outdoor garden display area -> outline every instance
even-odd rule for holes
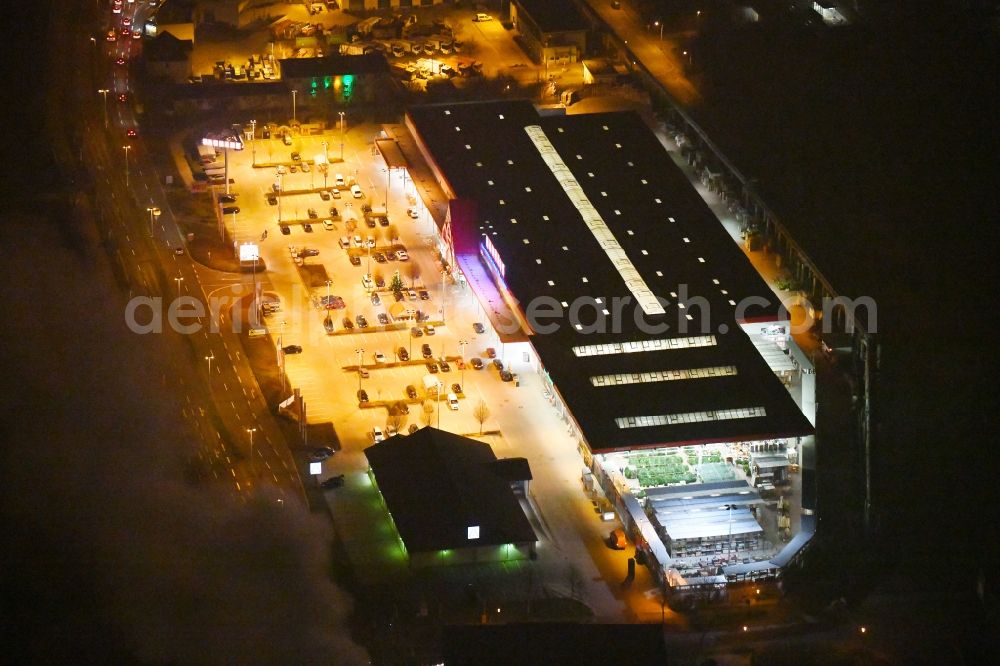
[[[622,471],[626,479],[637,482],[640,488],[646,488],[681,484],[702,483],[731,480],[737,478],[737,469],[741,470],[747,477],[750,473],[750,462],[742,457],[734,460],[727,455],[728,451],[722,447],[687,446],[679,449],[629,453],[626,457],[627,462]]]

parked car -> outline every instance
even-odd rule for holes
[[[451,371],[451,367],[449,363],[445,360],[441,360],[439,364],[441,372],[449,372]]]
[[[378,263],[386,263],[387,261],[385,254],[381,252],[375,252],[372,256],[374,260]]]
[[[376,363],[385,363],[387,360],[386,356],[380,351],[376,350],[373,355],[373,357]]]
[[[221,211],[225,214],[237,214],[240,212],[240,208],[237,206],[224,206]]]
[[[344,474],[340,474],[329,478],[325,480],[320,484],[323,489],[331,489],[335,488],[340,487],[344,484]]]
[[[335,188],[334,187],[331,191],[331,195],[333,199],[339,199],[341,198],[341,194],[339,189]]]
[[[430,345],[425,343],[421,348],[423,358],[427,359],[432,357],[433,353]]]
[[[404,250],[398,250],[395,252],[396,260],[399,261],[408,261],[409,259],[407,252]]]
[[[470,360],[470,364],[473,368],[477,370],[481,370],[484,366],[482,359],[475,357]]]
[[[292,161],[300,161],[301,157],[299,152],[295,151],[291,152],[291,157]]]
[[[313,461],[320,461],[325,460],[335,454],[335,452],[332,448],[328,447],[319,447],[312,450],[310,456]]]
[[[363,196],[362,190],[360,188],[357,184],[351,186],[351,190],[353,198],[358,199],[362,198]]]
[[[310,207],[307,211],[307,214],[310,219],[316,219],[318,218],[318,214],[316,210],[315,209]]]
[[[484,333],[485,332],[485,328],[483,324],[478,322],[477,322],[473,324],[473,326],[475,333],[480,334]]]
[[[380,289],[384,289],[386,284],[383,276],[377,276],[375,279],[375,283],[376,287]]]
[[[381,301],[379,296],[377,292],[372,292],[371,297],[371,301],[372,305],[377,306],[381,305]]]
[[[439,369],[437,364],[433,362],[431,362],[426,364],[427,369],[430,374],[437,374]]]
[[[428,300],[430,299],[430,295],[428,291],[426,290],[419,290],[419,292],[418,292],[420,300]]]
[[[419,430],[420,429],[418,425],[414,423],[408,427],[408,432],[409,434],[413,434]]]
[[[407,385],[405,390],[406,394],[409,399],[417,399],[417,391],[414,385]]]
[[[413,290],[407,290],[406,293],[410,301],[416,301],[418,297],[417,296],[416,292]]]
[[[452,392],[456,394],[460,394],[463,393],[462,386],[458,383],[452,383],[451,388]]]
[[[334,229],[334,225],[331,219],[324,219],[322,224],[323,224],[324,229],[328,231],[332,231]]]
[[[330,218],[331,217],[337,217],[339,216],[339,212],[336,206],[330,206],[329,211]]]
[[[419,213],[416,208],[411,207],[407,209],[407,214],[410,218],[415,219],[419,218]]]
[[[447,396],[448,405],[451,410],[459,410],[459,404],[457,396],[453,393],[449,393]]]
[[[343,327],[347,330],[351,330],[354,328],[354,324],[352,320],[348,317],[344,317],[342,321]]]
[[[387,314],[383,312],[377,313],[377,317],[379,324],[383,326],[387,326],[390,322]]]
[[[219,201],[222,203],[234,203],[238,194],[232,193],[230,194],[224,194],[219,197]]]
[[[350,263],[355,266],[360,266],[362,262],[360,257],[356,255],[351,255],[349,258]]]
[[[375,228],[376,226],[376,222],[374,218],[368,217],[365,218],[365,223],[368,228]]]
[[[307,162],[302,162],[300,165],[301,170],[303,173],[307,173],[311,171],[311,167],[309,163]]]
[[[319,250],[314,248],[308,248],[302,250],[300,254],[301,256],[306,257],[319,256]]]
[[[501,360],[499,359],[493,359],[492,364],[497,370],[502,372],[504,368],[503,369],[503,364]]]
[[[331,197],[330,193],[329,192],[325,190],[321,190],[319,194],[321,200],[325,201],[329,201]]]
[[[277,197],[273,194],[269,194],[267,197],[267,202],[268,204],[273,206],[277,205],[278,202]]]
[[[410,332],[412,337],[414,337],[418,338],[423,336],[423,331],[418,327],[411,327],[411,328]]]
[[[288,345],[282,348],[282,349],[285,354],[298,354],[302,352],[302,347],[299,345]]]
[[[282,235],[290,235],[291,231],[290,232],[290,227],[287,225],[279,225],[279,228]]]
[[[362,404],[369,402],[369,397],[367,393],[364,389],[359,389],[357,392],[358,401]]]
[[[355,317],[357,324],[358,328],[363,329],[368,327],[368,323],[366,319],[363,314],[359,314]]]
[[[373,439],[376,443],[381,442],[385,440],[385,435],[380,427],[374,426],[372,430]]]
[[[513,375],[510,371],[506,370],[502,370],[500,373],[501,380],[505,382],[509,382],[513,380]]]
[[[399,360],[404,362],[409,360],[409,355],[407,349],[404,347],[399,347],[397,351],[397,356]]]
[[[431,336],[435,335],[435,327],[429,324],[424,327],[424,331],[426,335]]]
[[[496,352],[495,348],[489,347],[485,350],[485,351],[488,358],[493,359],[497,358],[496,357]]]
[[[374,283],[372,280],[371,276],[366,274],[361,277],[361,282],[364,288],[368,291],[372,291],[374,288]]]
[[[313,231],[312,225],[309,223],[303,223],[303,230],[307,233],[312,233]]]

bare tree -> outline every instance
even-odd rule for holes
[[[405,416],[399,411],[390,411],[386,422],[387,428],[394,430],[398,433],[405,423]]]
[[[346,221],[346,228],[348,232],[354,232],[357,228],[357,222],[355,218],[348,218]]]
[[[473,411],[473,415],[480,425],[480,430],[479,434],[482,435],[484,422],[490,417],[490,410],[484,401],[480,400]]]
[[[394,224],[390,224],[386,229],[386,234],[390,241],[396,241],[399,237],[399,232],[398,227]]]
[[[430,400],[425,400],[422,406],[423,416],[423,420],[426,425],[430,425],[435,409],[435,403]]]
[[[415,263],[410,262],[406,268],[406,273],[411,282],[411,288],[415,286],[416,281],[420,278],[420,270],[419,266]]]

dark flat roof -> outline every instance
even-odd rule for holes
[[[385,502],[407,550],[411,552],[424,552],[490,545],[518,544],[536,541],[536,537],[507,480],[495,470],[497,460],[489,445],[430,427],[425,427],[410,435],[399,435],[365,449],[365,453]],[[479,525],[481,535],[475,540],[468,539],[467,528]]]
[[[455,196],[476,202],[477,219],[454,217],[457,254],[475,255],[480,238],[488,238],[504,261],[505,284],[523,310],[544,298],[554,306],[582,304],[577,321],[559,317],[557,331],[541,333],[537,326],[530,340],[593,450],[624,449],[662,444],[761,439],[810,433],[813,429],[737,323],[735,304],[754,301],[741,318],[745,321],[779,320],[779,301],[639,116],[633,112],[541,117],[527,101],[432,105],[409,109],[410,121]],[[644,315],[635,305],[635,295],[524,129],[539,126],[648,288],[663,302],[664,313]],[[596,376],[735,367],[736,372],[679,380],[593,385]],[[573,348],[631,343],[663,345],[637,353],[586,354]],[[618,418],[670,415],[671,423],[621,427]],[[762,407],[763,415],[735,419],[720,411]],[[608,324],[604,330],[587,329],[598,316]],[[615,322],[616,300],[624,306]],[[706,335],[705,344],[691,342]]]
[[[545,33],[556,32],[588,30],[589,26],[584,20],[577,6],[570,0],[514,0],[515,4],[519,5],[524,9],[539,28]]]
[[[281,76],[285,79],[296,78],[305,78],[337,75],[356,74],[389,73],[389,67],[384,55],[377,53],[362,55],[332,55],[319,58],[299,58],[283,59],[279,60]]]

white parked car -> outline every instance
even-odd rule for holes
[[[351,190],[352,194],[355,199],[359,199],[363,197],[362,189],[356,184],[351,186]]]
[[[459,410],[459,405],[457,395],[454,393],[448,393],[447,397],[448,405],[451,410]]]
[[[395,254],[398,261],[408,261],[409,258],[407,252],[404,250],[397,250]]]
[[[375,287],[370,275],[364,275],[361,279],[362,284],[364,288],[368,291],[373,291]]]
[[[416,220],[419,216],[419,212],[416,208],[412,207],[411,207],[407,209],[407,215],[411,218]]]
[[[335,185],[339,188],[345,187],[346,183],[343,175],[338,172],[335,177]]]
[[[384,354],[380,351],[374,351],[374,359],[376,363],[385,363],[387,359]]]
[[[373,434],[373,438],[376,443],[381,442],[385,440],[385,435],[380,427],[374,426],[372,430]]]

